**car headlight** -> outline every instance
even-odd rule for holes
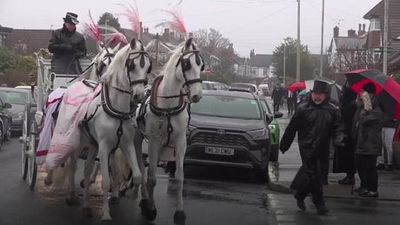
[[[253,138],[257,138],[264,137],[269,135],[269,133],[268,129],[264,128],[263,129],[248,131],[248,132]]]
[[[22,120],[24,116],[24,112],[19,112],[15,114],[13,114],[12,119],[15,120]]]

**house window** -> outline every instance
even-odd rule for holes
[[[373,18],[375,19],[371,19],[370,22],[370,26],[369,31],[379,31],[380,29],[380,20],[377,18]]]

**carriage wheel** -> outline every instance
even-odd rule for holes
[[[22,131],[22,142],[21,155],[21,159],[22,179],[25,180],[26,180],[28,168],[27,152],[28,150],[27,142],[28,138],[27,129],[28,125],[27,124],[28,122],[26,113],[25,112],[25,117],[23,122]]]
[[[27,155],[26,153],[28,164],[28,181],[30,189],[33,190],[35,186],[36,182],[37,173],[36,154],[36,149],[38,141],[38,134],[37,125],[35,121],[33,121],[31,125],[29,135],[27,149]]]

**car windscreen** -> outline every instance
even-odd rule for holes
[[[239,88],[248,89],[252,92],[256,92],[256,91],[255,87],[250,85],[244,84],[232,84],[231,87]]]
[[[6,96],[6,98],[2,100],[11,104],[17,104],[22,105],[26,104],[26,101],[27,93],[18,92],[6,91],[7,92],[1,91],[1,96]]]
[[[231,96],[204,95],[200,102],[193,104],[191,108],[191,113],[201,115],[211,116],[232,118],[251,119],[259,119],[261,118],[259,106],[257,100]]]

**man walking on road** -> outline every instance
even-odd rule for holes
[[[324,215],[328,212],[323,197],[323,192],[321,180],[323,173],[322,169],[326,152],[329,151],[330,139],[333,138],[333,142],[335,146],[343,146],[345,137],[343,125],[339,109],[329,102],[329,84],[320,80],[315,80],[313,89],[311,95],[303,102],[299,105],[297,110],[290,121],[283,135],[280,145],[280,150],[284,153],[289,149],[294,139],[297,131],[298,135],[298,142],[302,161],[302,165],[292,183],[291,187],[294,191],[297,202],[297,206],[302,210],[306,210],[304,200],[309,193],[311,193],[313,202],[317,209],[318,214]]]

